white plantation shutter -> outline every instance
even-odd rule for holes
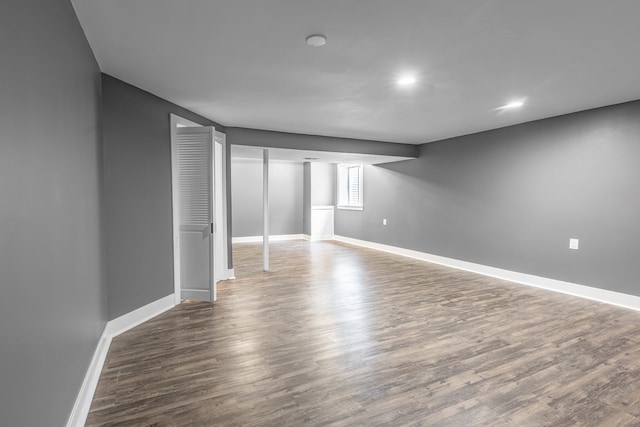
[[[194,231],[199,230],[209,229],[212,219],[212,128],[202,127],[200,128],[179,128],[177,134],[178,181],[180,198],[179,203],[179,213],[181,229]]]
[[[360,166],[352,166],[348,168],[348,191],[349,205],[357,206],[361,205],[360,196],[361,196],[360,187]]]
[[[350,209],[363,210],[363,165],[356,165],[340,164],[337,166],[338,196],[338,209]]]

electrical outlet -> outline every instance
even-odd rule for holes
[[[386,227],[387,223],[387,219],[385,219],[387,218],[383,219],[383,225],[385,225]]]
[[[569,241],[569,248],[574,250],[578,250],[579,248],[579,239],[575,238],[570,238]]]

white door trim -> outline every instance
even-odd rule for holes
[[[216,167],[221,166],[221,173],[215,183],[215,188],[221,195],[221,202],[218,208],[219,212],[218,217],[221,217],[221,224],[216,224],[216,236],[222,237],[222,266],[216,274],[218,280],[226,280],[230,279],[228,265],[228,242],[227,225],[228,221],[227,216],[227,164],[226,159],[228,146],[226,140],[226,134],[216,131],[215,134],[215,144],[220,144],[221,148],[221,152],[220,159],[216,158]]]

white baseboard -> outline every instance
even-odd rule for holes
[[[269,236],[269,241],[275,241],[296,240],[300,240],[304,238],[304,234],[292,234],[290,235],[273,235]],[[244,237],[232,237],[232,243],[248,243],[263,242],[263,236],[248,236]]]
[[[229,268],[227,274],[228,280],[234,280],[236,279],[234,270],[232,267],[230,270]]]
[[[112,337],[116,336],[174,307],[174,293],[137,309],[131,312],[121,316],[108,322],[105,328],[105,332]]]
[[[67,423],[67,427],[83,427],[86,421],[95,391],[112,339],[122,333],[162,313],[175,306],[174,301],[174,295],[172,294],[167,296],[117,318],[107,322],[97,346],[71,413]]]
[[[304,233],[303,238],[304,240],[311,241],[330,240],[334,240],[334,235],[317,236],[313,236],[305,234]]]
[[[87,371],[73,408],[67,423],[67,427],[84,427],[94,395],[110,345],[112,337],[105,334],[106,327],[99,341]]]
[[[442,265],[483,275],[506,280],[517,283],[536,287],[576,296],[638,311],[640,311],[640,297],[603,289],[522,273],[440,256],[422,252],[341,236],[334,236],[334,240],[359,246],[382,251]]]

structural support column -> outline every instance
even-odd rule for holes
[[[269,181],[269,153],[267,149],[263,149],[263,154],[263,271],[269,271],[269,191],[268,187]]]

